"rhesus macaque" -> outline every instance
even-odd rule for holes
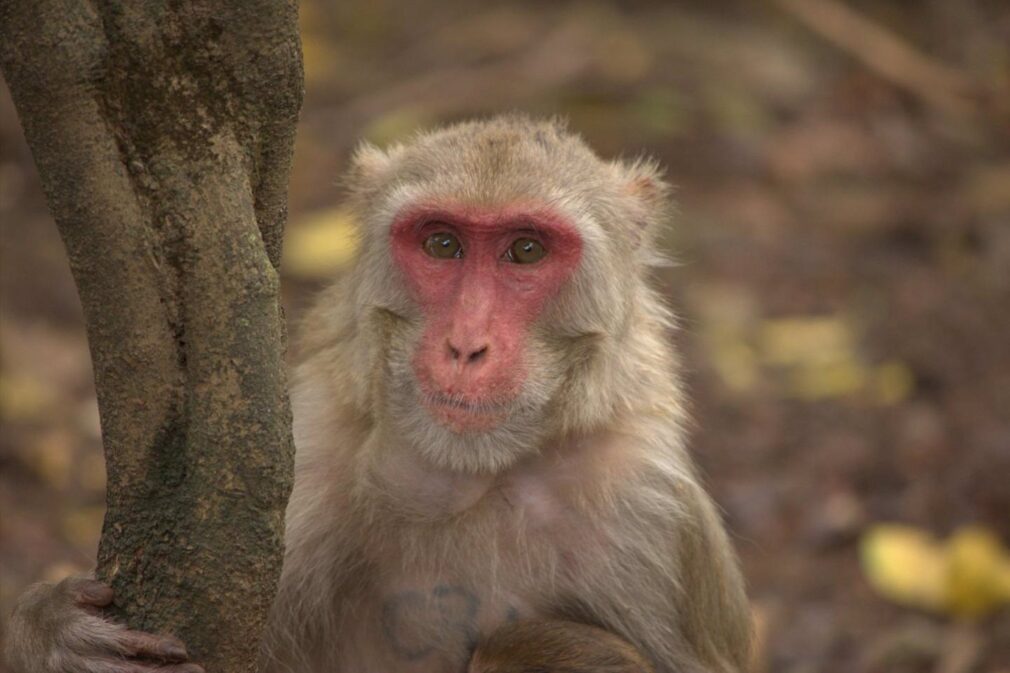
[[[298,474],[288,511],[285,567],[264,647],[263,668],[270,673],[440,673],[650,671],[677,673],[738,671],[746,667],[750,624],[741,575],[721,522],[685,450],[685,411],[669,337],[671,316],[647,280],[659,260],[654,238],[668,214],[667,190],[652,162],[604,162],[559,123],[508,116],[449,127],[384,151],[365,145],[356,154],[348,185],[361,223],[362,249],[353,272],[320,298],[305,327],[305,357],[292,382]],[[11,620],[9,655],[18,673],[183,672],[181,644],[169,638],[129,632],[94,613],[111,595],[96,582],[78,579],[29,591]]]

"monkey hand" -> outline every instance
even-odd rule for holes
[[[5,655],[13,673],[156,673],[203,673],[203,669],[196,664],[186,663],[188,656],[183,643],[174,637],[133,631],[102,616],[101,609],[112,602],[114,590],[102,583],[88,578],[70,577],[57,584],[40,583],[32,586],[21,596],[9,621],[6,637]]]
[[[654,673],[655,669],[635,647],[616,635],[599,628],[573,622],[557,620],[523,620],[505,625],[492,633],[488,639],[478,645],[469,663],[467,673],[525,673],[531,671],[542,673]]]

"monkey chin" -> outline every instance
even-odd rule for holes
[[[480,400],[426,391],[416,378],[406,376],[389,380],[387,416],[391,422],[389,440],[411,447],[434,465],[457,472],[488,474],[508,469],[525,456],[535,454],[543,440],[545,407],[548,391],[547,387],[532,387],[507,400],[500,398]]]

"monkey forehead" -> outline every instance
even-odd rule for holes
[[[566,131],[563,124],[556,121],[540,121],[517,115],[504,115],[490,120],[462,123],[421,136],[411,143],[389,152],[390,166],[397,185],[414,185],[432,195],[441,195],[484,208],[526,200],[562,205],[571,210],[587,211],[615,189],[614,167],[601,159],[576,135]]]

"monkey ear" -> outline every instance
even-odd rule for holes
[[[361,141],[353,152],[347,178],[347,185],[354,192],[364,191],[379,184],[382,180],[382,176],[388,172],[393,163],[393,156],[399,152],[399,146],[384,150],[366,141]]]
[[[644,242],[652,240],[658,228],[663,225],[668,218],[672,209],[670,195],[672,188],[663,178],[662,170],[657,162],[649,158],[641,158],[631,162],[615,162],[614,166],[619,173],[623,196],[627,197],[631,203],[631,234],[634,247],[640,247]]]

